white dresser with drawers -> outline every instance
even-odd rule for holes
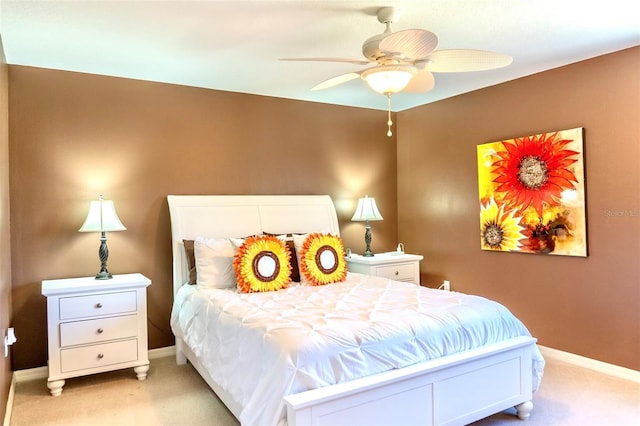
[[[147,334],[146,288],[152,282],[141,273],[130,274],[114,275],[112,279],[104,280],[97,280],[93,277],[74,278],[42,281],[42,293],[47,299],[49,374],[47,386],[54,397],[60,395],[67,378],[126,368],[133,368],[139,380],[145,380],[149,368]]]

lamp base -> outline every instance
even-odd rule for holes
[[[113,278],[112,274],[107,271],[100,271],[95,277],[96,280],[104,280],[111,279]]]
[[[107,266],[107,262],[109,253],[107,243],[106,233],[102,231],[101,236],[101,243],[99,249],[99,258],[101,262],[101,268],[99,272],[95,277],[96,280],[105,280],[113,278],[112,274],[108,271]]]
[[[366,248],[364,254],[363,252],[363,257],[372,257],[375,255],[374,254],[371,250],[371,233],[370,229],[371,229],[370,225],[368,221],[366,221],[365,230],[365,242]]]

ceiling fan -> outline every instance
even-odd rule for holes
[[[403,91],[413,93],[420,93],[430,91],[436,85],[432,72],[458,72],[479,71],[500,68],[508,65],[513,61],[510,56],[489,51],[465,49],[435,50],[439,39],[435,34],[427,30],[413,29],[392,32],[391,24],[400,18],[400,9],[392,7],[384,7],[377,10],[378,22],[385,24],[386,28],[383,33],[368,38],[362,45],[362,52],[366,59],[326,58],[281,58],[286,61],[315,61],[352,63],[356,65],[375,65],[360,71],[343,74],[328,79],[314,86],[311,90],[322,90],[348,82],[359,77],[366,81],[371,89],[388,97],[388,136],[392,136],[391,127],[391,95]]]

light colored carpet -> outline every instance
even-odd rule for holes
[[[238,426],[238,422],[222,404],[190,365],[177,366],[172,356],[152,360],[148,380],[138,381],[131,369],[67,380],[61,397],[50,397],[45,378],[16,384],[11,426],[55,425],[76,426],[144,426],[148,425],[195,426]],[[542,386],[534,396],[534,408],[530,420],[522,421],[510,413],[501,413],[472,424],[476,426],[591,426],[610,425],[623,426],[640,424],[640,384],[602,374],[558,361],[547,360]]]
[[[533,401],[534,407],[530,418],[521,424],[523,426],[628,426],[640,424],[640,383],[625,380],[566,363],[547,358],[544,374],[540,388],[534,395]],[[515,416],[515,410],[494,415],[486,419],[473,423],[473,426],[495,426],[518,425],[520,420]]]
[[[151,359],[147,380],[138,381],[132,369],[121,370],[89,376],[67,379],[61,397],[50,396],[45,379],[17,383],[10,426],[30,426],[41,425],[54,426],[144,426],[148,425],[187,426],[207,425],[212,426],[236,426],[240,424],[219,400],[190,364],[176,365],[174,356]]]

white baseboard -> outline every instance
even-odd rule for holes
[[[39,367],[15,371],[13,375],[16,382],[22,382],[37,379],[48,378],[48,367],[44,366],[45,367]],[[175,345],[166,347],[148,350],[148,357],[150,360],[175,355]]]
[[[166,357],[171,356],[175,356],[176,352],[176,348],[175,345],[171,345],[173,346],[170,346],[159,348],[149,350],[148,357],[150,359],[154,359]]]
[[[10,423],[15,392],[15,387],[17,382],[14,374],[12,374],[11,382],[9,391],[8,395],[6,409],[3,424],[3,426],[10,426]]]
[[[578,355],[539,345],[538,346],[543,356],[548,359],[552,359],[595,371],[612,376],[635,382],[636,383],[640,383],[640,371],[635,370],[607,363]]]
[[[37,379],[48,378],[48,367],[44,366],[45,367],[39,367],[33,368],[14,371],[13,375],[16,382],[23,382]]]

